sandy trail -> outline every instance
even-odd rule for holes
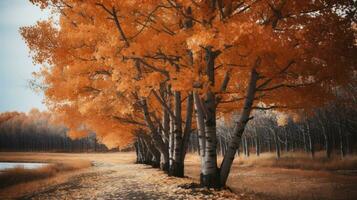
[[[22,198],[25,199],[175,199],[159,190],[157,184],[143,181],[143,178],[139,171],[143,172],[144,176],[153,175],[154,170],[147,170],[145,166],[128,164],[95,163],[92,171],[73,177],[67,182],[33,195]]]
[[[109,163],[96,161],[90,171],[73,177],[66,182],[58,185],[52,186],[40,192],[25,196],[19,199],[95,199],[121,199],[125,200],[130,199],[201,199],[252,199],[247,197],[243,198],[228,191],[218,191],[198,189],[184,189],[179,187],[180,184],[189,184],[193,180],[186,178],[180,178],[169,177],[160,171],[149,166],[125,163]]]
[[[237,194],[225,190],[219,191],[200,189],[184,189],[178,185],[198,182],[200,164],[196,156],[188,154],[185,164],[185,174],[191,178],[179,178],[169,177],[160,170],[151,168],[150,166],[134,164],[135,160],[134,152],[127,153],[99,153],[77,154],[55,153],[0,153],[0,160],[12,161],[55,162],[70,162],[82,159],[95,163],[93,167],[73,172],[60,174],[50,179],[35,181],[0,190],[0,199],[12,199],[22,197],[19,199],[237,199],[246,200],[250,199],[259,200],[311,200],[321,199],[336,200],[352,200],[357,199],[357,174],[344,171],[335,172],[261,167],[244,167],[237,164],[233,166],[228,183],[229,187]]]

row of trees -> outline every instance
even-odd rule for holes
[[[55,13],[55,17],[20,30],[29,47],[35,63],[43,65],[43,69],[37,75],[40,87],[45,93],[49,108],[58,114],[75,135],[82,136],[93,130],[108,147],[124,146],[134,142],[139,162],[151,160],[173,176],[184,177],[184,161],[191,133],[194,129],[198,135],[201,163],[201,176],[200,181],[202,186],[219,188],[225,185],[237,150],[248,122],[254,123],[255,110],[273,110],[291,115],[299,115],[325,105],[337,97],[342,88],[356,81],[356,58],[355,33],[356,9],[354,1],[324,0],[307,1],[287,0],[153,0],[149,1],[113,0],[30,0],[43,8],[49,8]],[[217,165],[217,121],[231,118],[234,112],[239,112],[239,118],[235,124],[221,164]],[[343,101],[350,101],[351,95],[345,95]],[[60,20],[53,21],[58,15]],[[355,104],[348,108],[355,109]]]
[[[43,112],[33,109],[28,114],[15,112],[6,112],[0,114],[0,151],[34,151],[57,152],[85,152],[108,151],[108,149],[102,144],[98,143],[94,133],[85,137],[74,140],[67,136],[68,129],[62,125],[56,125],[52,123],[53,117],[49,113]]]
[[[241,139],[241,145],[237,152],[238,154],[242,153],[248,157],[251,151],[258,156],[263,152],[276,152],[276,158],[279,159],[282,152],[290,152],[299,151],[309,153],[313,159],[316,151],[324,151],[327,158],[331,158],[333,151],[343,159],[347,154],[351,154],[356,151],[357,135],[356,136],[357,122],[357,114],[355,110],[351,110],[339,104],[335,104],[315,111],[313,116],[295,121],[290,118],[280,119],[280,124],[276,113],[266,112],[260,112],[254,121],[248,125]],[[232,137],[233,125],[229,123],[221,123],[218,127],[218,151],[223,157],[227,150],[229,141]]]

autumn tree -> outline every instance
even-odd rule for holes
[[[36,63],[47,65],[38,76],[44,78],[46,96],[50,107],[64,116],[64,120],[77,135],[89,130],[95,130],[104,141],[115,146],[132,142],[134,133],[140,129],[149,135],[162,160],[162,169],[170,168],[170,175],[183,176],[184,159],[192,124],[198,131],[201,161],[201,186],[220,187],[225,185],[241,138],[247,123],[252,119],[251,110],[276,110],[293,114],[298,110],[309,110],[322,105],[334,98],[336,88],[344,86],[354,79],[356,52],[353,24],[356,20],[355,9],[352,1],[321,0],[317,1],[293,1],[283,0],[265,1],[249,0],[245,1],[223,0],[190,1],[184,0],[128,1],[91,0],[83,2],[71,0],[31,0],[36,4],[53,9],[59,16],[58,24],[52,21],[40,22],[32,27],[25,27],[21,31],[29,46]],[[237,109],[241,114],[234,130],[221,166],[217,166],[217,120],[230,115]],[[192,123],[193,104],[195,109],[196,122]],[[181,108],[185,99],[186,109]]]

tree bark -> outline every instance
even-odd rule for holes
[[[257,128],[255,128],[255,137],[256,151],[256,155],[259,156],[260,156],[260,140],[259,140]]]
[[[249,140],[246,136],[244,137],[246,152],[246,157],[249,157],[250,155]]]
[[[307,133],[309,140],[309,149],[311,157],[314,158],[315,154],[314,143],[311,133],[310,129],[310,125],[308,121],[306,122],[307,124]]]
[[[183,177],[184,175],[184,170],[182,160],[182,148],[181,150],[182,144],[182,127],[181,106],[181,94],[179,91],[175,91],[174,94],[174,113],[175,117],[174,122],[174,147],[173,162],[171,166],[170,167],[170,175],[178,177]]]
[[[285,143],[285,152],[288,152],[289,150],[288,136],[287,133],[286,129],[284,128]]]
[[[186,114],[185,121],[185,128],[183,134],[182,149],[182,153],[181,157],[182,161],[180,162],[184,163],[185,158],[189,142],[190,136],[191,138],[192,126],[192,122],[193,104],[193,94],[189,92],[189,96],[187,98]]]
[[[151,132],[151,136],[153,140],[154,144],[159,151],[161,155],[162,155],[165,162],[167,162],[169,159],[169,155],[168,150],[161,136],[158,132],[153,123],[151,119],[147,103],[145,99],[144,98],[141,102],[142,104],[141,106],[144,114],[144,118]]]
[[[250,119],[250,115],[254,101],[256,90],[256,85],[259,78],[259,76],[255,68],[259,65],[260,65],[260,59],[258,58],[251,72],[250,77],[249,85],[248,85],[246,98],[244,104],[243,110],[239,120],[235,126],[233,133],[233,137],[229,143],[228,148],[221,165],[220,172],[220,183],[223,187],[225,185],[233,162],[235,153],[237,149],[239,146],[240,139],[245,129],[246,125]]]
[[[162,136],[164,139],[164,144],[166,149],[169,149],[169,143],[170,125],[170,118],[169,113],[165,107],[163,107],[163,116],[162,123],[163,125]],[[161,159],[162,157],[160,164],[160,168],[164,171],[168,173],[169,171],[169,166],[170,166],[169,162],[169,158],[163,154],[161,152]]]
[[[256,136],[256,137],[255,140],[256,138],[255,144],[256,142],[256,155],[259,156],[260,156],[260,142],[258,136]]]
[[[245,145],[246,147],[245,142],[244,135],[241,140],[242,148],[244,156],[248,155],[247,154],[246,149]]]
[[[204,167],[203,168],[204,163],[206,140],[204,122],[204,117],[203,110],[201,102],[201,100],[198,93],[196,92],[193,93],[195,111],[196,115],[197,130],[199,147],[199,153],[201,160],[201,174]]]
[[[161,167],[160,166],[160,153],[152,143],[152,138],[151,140],[150,136],[147,135],[146,136],[144,132],[141,138],[143,139],[143,140],[147,150],[149,151],[152,156],[152,158],[150,162],[150,165],[155,168]]]
[[[204,128],[206,140],[205,138],[204,160],[203,158],[204,163],[202,166],[201,172],[200,182],[203,187],[214,188],[220,187],[219,174],[217,166],[217,146],[216,123],[216,96],[213,91],[209,90],[205,95],[205,100],[203,104],[205,112]],[[212,46],[208,46],[203,49],[205,49],[206,75],[212,88],[215,84],[215,60],[222,51],[214,51]]]
[[[344,142],[344,138],[342,133],[341,122],[338,124],[339,142],[340,140],[340,153],[342,160],[345,156],[345,151]]]
[[[212,187],[214,188],[219,187],[219,181],[217,163],[217,147],[216,124],[216,111],[215,94],[210,91],[206,93],[205,107],[207,111],[205,123],[206,146],[205,151],[204,163],[201,178],[201,184],[206,187]]]
[[[195,107],[196,114],[197,130],[198,135],[199,153],[201,157],[203,159],[205,155],[206,143],[206,136],[204,122],[203,109],[201,105],[201,100],[199,94],[196,92],[194,92],[193,95]],[[204,161],[202,159],[201,161],[201,168],[202,170],[203,166]]]
[[[272,129],[272,130],[274,137],[275,146],[276,154],[276,159],[280,159],[281,152],[279,151],[281,151],[280,148],[280,144],[278,136],[276,131]]]

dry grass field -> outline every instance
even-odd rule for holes
[[[305,199],[329,199],[333,200],[338,199],[357,199],[357,157],[347,157],[342,160],[337,155],[329,160],[325,159],[323,152],[318,152],[313,160],[307,154],[296,152],[294,153],[286,153],[277,161],[274,153],[265,153],[258,156],[252,155],[248,158],[241,156],[236,158],[228,181],[228,185],[233,192],[246,195],[253,194],[264,199]],[[194,177],[198,182],[199,172],[199,167],[198,156],[194,155],[189,155],[186,160],[186,167],[185,171],[187,176]]]
[[[231,175],[228,181],[228,186],[236,194],[231,194],[227,191],[214,191],[210,193],[191,191],[182,191],[176,186],[193,182],[198,182],[200,164],[197,155],[189,154],[186,160],[185,172],[188,178],[180,179],[168,177],[158,170],[147,166],[133,164],[135,160],[135,153],[100,153],[78,154],[54,153],[0,153],[0,161],[6,161],[47,162],[55,164],[50,167],[38,170],[51,175],[45,176],[20,183],[16,183],[0,189],[0,199],[25,197],[31,199],[69,199],[102,198],[130,199],[136,196],[155,199],[159,198],[166,199],[293,199],[357,199],[357,176],[356,169],[357,157],[351,157],[341,160],[337,157],[331,160],[326,160],[319,153],[313,161],[306,155],[297,153],[284,155],[278,162],[272,154],[262,154],[258,159],[255,155],[249,158],[237,157],[234,164]],[[38,173],[34,172],[26,175],[29,179]],[[64,168],[53,169],[60,166]],[[16,171],[13,176],[18,176]]]
[[[40,179],[44,179],[52,177],[60,173],[77,170],[90,167],[91,163],[87,161],[82,161],[80,162],[72,162],[56,163],[52,163],[46,166],[38,168],[39,169],[26,169],[19,167],[18,167],[11,169],[5,170],[4,172],[0,173],[0,188],[7,187],[9,186]]]

